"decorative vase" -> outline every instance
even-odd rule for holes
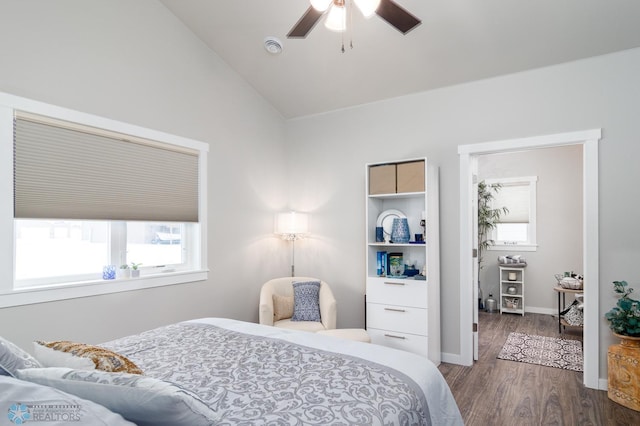
[[[391,238],[392,243],[407,244],[410,240],[410,233],[407,218],[394,218],[392,223]]]
[[[635,411],[640,411],[640,337],[633,337],[620,335],[613,333],[622,340],[620,344],[609,346],[608,353],[608,395],[609,399]]]
[[[384,242],[384,231],[383,227],[376,227],[375,230],[375,236],[376,242]]]
[[[497,310],[497,302],[493,297],[491,292],[485,302],[486,311],[490,313],[496,312]]]
[[[116,278],[116,266],[114,265],[105,265],[103,268],[103,279],[106,280],[112,280]]]

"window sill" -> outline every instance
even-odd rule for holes
[[[138,278],[107,280],[92,281],[61,285],[42,287],[35,287],[16,290],[0,295],[0,308],[18,306],[93,296],[151,288],[208,280],[208,270],[167,273],[145,276]]]
[[[497,244],[491,246],[486,249],[489,251],[497,251],[528,252],[532,252],[537,251],[538,244],[515,244],[511,245],[501,244]]]

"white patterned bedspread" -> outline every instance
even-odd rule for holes
[[[418,355],[377,345],[221,318],[204,318],[170,325],[113,341],[101,345],[117,351],[130,358],[149,376],[173,382],[193,392],[215,410],[219,416],[211,422],[217,425],[259,424],[290,425],[463,425],[460,413],[447,384],[433,363]]]

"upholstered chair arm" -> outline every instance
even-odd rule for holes
[[[265,325],[273,326],[274,322],[274,317],[273,298],[271,288],[270,286],[263,286],[260,294],[259,313],[259,323]]]
[[[321,318],[322,323],[325,329],[336,329],[337,315],[337,303],[335,298],[329,286],[325,284],[323,284],[320,289],[319,296],[319,303]]]

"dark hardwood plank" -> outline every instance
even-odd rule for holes
[[[557,318],[549,315],[534,314],[518,315],[481,312],[479,324],[480,333],[479,360],[472,368],[443,363],[439,368],[448,383],[459,406],[466,426],[506,425],[571,425],[621,425],[640,425],[640,413],[622,406],[608,399],[606,392],[585,388],[582,383],[582,373],[553,368],[497,359],[498,354],[510,332],[515,331],[546,336],[558,336]],[[561,336],[582,341],[581,329],[567,329]]]

